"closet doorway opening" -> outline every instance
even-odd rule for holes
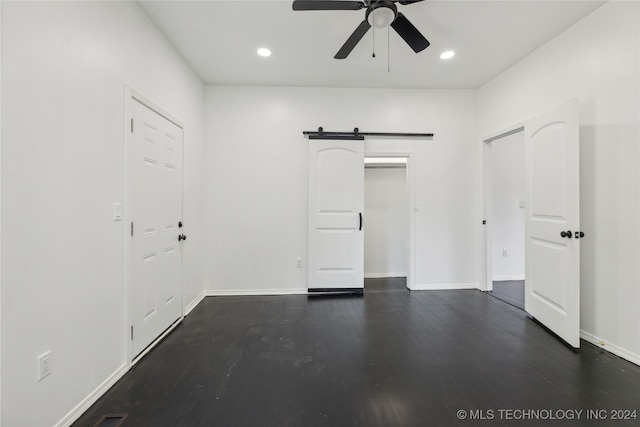
[[[364,266],[365,290],[406,291],[410,286],[409,276],[410,266],[410,197],[408,179],[407,157],[365,157],[364,228]]]
[[[487,275],[486,284],[490,295],[521,309],[525,310],[525,150],[523,129],[518,129],[513,132],[501,135],[486,142],[485,149],[487,193],[486,205],[487,221]]]

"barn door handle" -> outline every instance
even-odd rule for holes
[[[563,238],[572,238],[572,232],[570,231],[561,231],[560,236]]]
[[[360,211],[359,216],[359,230],[362,230],[363,220],[362,214]]]

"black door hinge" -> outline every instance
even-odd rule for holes
[[[482,223],[484,225],[486,225],[486,220],[483,220]]]

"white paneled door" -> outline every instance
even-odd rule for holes
[[[574,348],[578,348],[580,344],[580,275],[580,241],[581,235],[579,205],[579,142],[578,101],[573,101],[525,123],[525,138],[526,232],[525,310]]]
[[[170,326],[182,316],[182,235],[181,231],[183,178],[183,133],[181,127],[134,99],[133,103],[131,181],[132,222],[131,226],[132,250],[132,301],[131,305],[132,319],[132,357],[138,355]]]
[[[364,140],[309,140],[309,222],[308,245],[308,287],[310,291],[344,289],[364,289],[364,220],[363,216],[364,200]]]

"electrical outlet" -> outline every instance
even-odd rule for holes
[[[508,249],[506,248],[504,248],[502,252],[502,256],[504,257],[508,257]]]
[[[299,258],[297,259],[296,268],[302,268],[302,262],[301,258]]]
[[[37,380],[40,381],[51,373],[51,351],[47,351],[41,355],[37,358]]]

